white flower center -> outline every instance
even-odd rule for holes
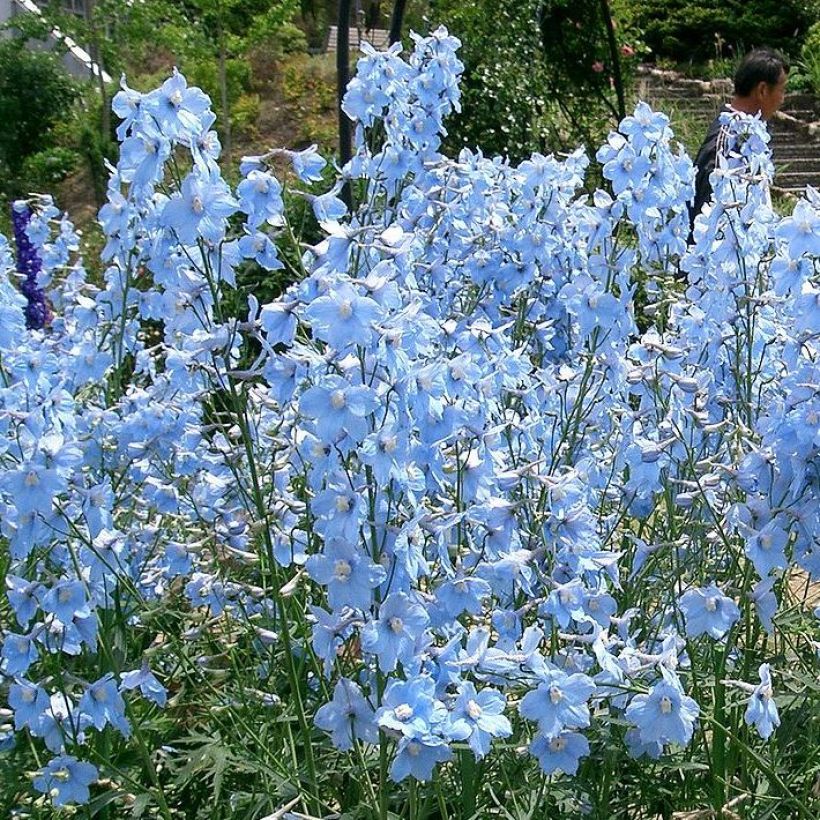
[[[192,200],[192,209],[195,214],[199,215],[203,213],[204,207],[202,199],[199,195],[195,195]]]
[[[388,619],[388,623],[391,630],[396,634],[400,633],[403,629],[403,622],[401,618],[395,616]]]
[[[717,599],[712,596],[706,598],[705,603],[705,607],[708,612],[715,612],[717,609]]]
[[[408,703],[403,703],[396,707],[395,711],[395,715],[398,720],[403,721],[407,721],[413,714],[413,709]]]
[[[563,751],[566,746],[567,742],[565,738],[559,736],[552,739],[549,744],[550,750],[553,752],[559,752]]]
[[[670,714],[672,710],[672,703],[671,699],[667,696],[663,696],[660,700],[660,710],[662,714]]]
[[[390,454],[394,453],[397,447],[397,436],[387,436],[380,440],[380,446],[383,452]]]
[[[344,392],[341,390],[334,390],[332,393],[330,398],[332,407],[337,410],[338,410],[344,407],[346,403],[346,398]]]
[[[476,720],[482,715],[482,710],[480,706],[475,702],[477,701],[470,699],[466,706],[466,711],[468,715],[471,719]]]
[[[347,496],[343,495],[337,497],[335,503],[336,508],[337,512],[341,513],[345,513],[349,511],[351,506],[350,500]]]
[[[553,704],[558,704],[564,697],[563,693],[559,687],[552,685],[549,690],[550,699]]]
[[[350,319],[353,314],[353,308],[352,304],[350,300],[345,300],[339,305],[338,314],[339,312],[339,317],[346,320]]]
[[[334,578],[339,581],[347,581],[350,577],[352,573],[352,569],[349,561],[343,559],[335,561],[334,568]]]
[[[175,107],[179,107],[183,100],[182,93],[177,88],[169,97],[169,102]]]

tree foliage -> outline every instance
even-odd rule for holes
[[[489,153],[501,153],[518,160],[534,150],[573,148],[580,141],[595,143],[603,126],[608,126],[615,114],[612,85],[614,62],[607,38],[606,21],[601,0],[480,0],[469,5],[451,0],[432,0],[430,17],[433,24],[443,23],[463,41],[461,56],[465,64],[461,115],[449,121],[450,146],[477,145]],[[619,15],[618,33],[621,64],[627,66],[639,39],[624,16]]]
[[[77,85],[65,72],[54,55],[27,49],[23,41],[15,38],[0,42],[0,120],[3,124],[0,134],[0,175],[5,181],[4,187],[8,192],[15,188],[15,179],[27,157],[48,147],[50,143],[49,134],[52,127],[64,117],[79,94]]]
[[[817,19],[817,3],[802,0],[629,0],[637,22],[644,30],[646,43],[656,55],[680,60],[703,59],[721,55],[724,48],[739,54],[753,47],[765,45],[782,49],[787,52],[795,52],[812,22]]]

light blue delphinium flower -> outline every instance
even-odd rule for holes
[[[745,714],[745,720],[748,726],[754,725],[759,734],[764,740],[768,740],[774,731],[780,724],[779,714],[774,700],[772,682],[769,664],[764,663],[759,668],[760,683],[755,687],[750,697]]]
[[[108,673],[94,683],[90,684],[84,693],[78,705],[79,710],[97,730],[101,730],[109,723],[116,728],[126,737],[130,736],[131,731],[129,723],[125,716],[125,705],[112,674]]]
[[[370,557],[356,546],[354,541],[332,538],[325,545],[323,553],[310,556],[305,565],[308,575],[316,582],[326,587],[329,605],[335,610],[347,606],[359,609],[368,609],[372,601],[372,590],[385,579],[386,573],[382,566],[373,562]]]
[[[691,739],[694,729],[694,725],[700,711],[698,704],[684,693],[677,677],[662,665],[661,671],[664,678],[654,685],[648,694],[639,694],[633,698],[626,710],[626,718],[636,726],[640,733],[640,741],[645,744],[658,743],[676,743],[683,746],[687,745]]]
[[[165,706],[167,699],[167,690],[156,677],[151,670],[146,659],[139,669],[128,672],[122,674],[120,688],[124,690],[131,690],[138,688],[144,697],[161,707]]]
[[[14,713],[14,724],[17,731],[29,726],[33,733],[37,731],[43,715],[50,707],[50,700],[48,695],[42,687],[25,679],[18,679],[9,687],[8,702]]]
[[[508,719],[503,713],[507,702],[502,693],[488,687],[478,692],[472,682],[467,681],[461,685],[458,698],[452,712],[451,720],[465,721],[470,730],[467,741],[476,756],[480,758],[488,753],[493,738],[509,737],[512,733],[512,728]]]
[[[404,592],[398,592],[389,594],[380,605],[378,619],[367,623],[361,631],[362,648],[367,652],[377,655],[382,671],[390,672],[396,668],[397,662],[407,663],[412,658],[416,641],[420,638],[429,622],[429,616],[423,607]]]
[[[697,637],[705,633],[716,639],[722,638],[740,617],[740,610],[735,602],[724,594],[712,583],[709,587],[691,589],[684,593],[680,600],[679,605],[685,620],[685,630],[688,637]]]
[[[587,703],[596,688],[594,681],[586,675],[578,673],[568,675],[562,671],[546,669],[541,676],[541,681],[536,689],[527,693],[521,701],[519,708],[521,715],[530,720],[537,721],[541,732],[548,738],[553,738],[567,728],[582,728],[589,725],[590,715]]]
[[[50,795],[55,806],[62,806],[72,803],[84,804],[88,802],[90,795],[89,786],[98,779],[98,770],[90,763],[82,762],[71,756],[63,755],[51,760],[38,776],[33,781],[34,788],[44,794]]]
[[[183,181],[179,192],[168,201],[162,211],[161,219],[163,226],[174,232],[181,242],[194,245],[198,237],[217,243],[224,237],[228,217],[236,212],[238,205],[227,186],[221,178],[208,177],[197,170],[188,174]]]
[[[541,769],[548,775],[560,770],[569,776],[577,773],[580,758],[589,754],[590,748],[587,738],[582,734],[575,732],[563,732],[551,738],[546,737],[540,734],[536,736],[530,745],[530,753],[538,759]]]
[[[317,710],[314,720],[317,727],[331,734],[331,740],[336,748],[344,751],[352,748],[355,739],[374,744],[378,742],[378,729],[374,720],[374,710],[362,693],[360,687],[354,682],[346,678],[341,678],[334,687],[333,699]]]

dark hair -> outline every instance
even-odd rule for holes
[[[772,49],[766,48],[760,48],[747,53],[742,60],[734,76],[734,92],[737,96],[744,97],[749,95],[760,82],[765,82],[770,85],[775,85],[780,81],[781,71],[788,73],[790,66],[782,54]]]

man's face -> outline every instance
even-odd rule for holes
[[[781,75],[777,83],[773,85],[765,82],[759,83],[757,87],[757,100],[763,119],[767,120],[780,108],[784,101],[787,79],[787,75],[785,71],[781,69]]]

